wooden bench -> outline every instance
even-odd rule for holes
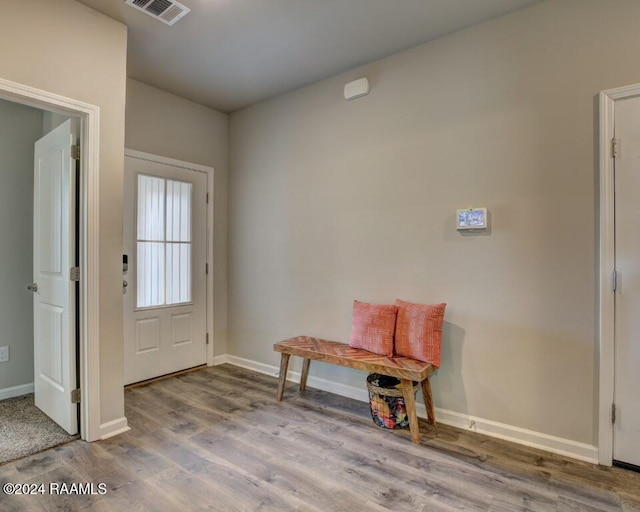
[[[274,344],[274,350],[281,353],[281,359],[277,400],[282,401],[285,385],[289,359],[291,355],[302,357],[303,363],[300,384],[300,390],[305,391],[311,359],[346,367],[395,377],[400,379],[413,442],[420,443],[420,436],[412,381],[420,381],[428,418],[428,423],[432,425],[436,424],[430,383],[429,378],[436,368],[430,364],[404,357],[395,357],[391,358],[355,348],[343,343],[304,336],[298,336]]]

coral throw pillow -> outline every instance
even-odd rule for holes
[[[395,355],[408,357],[429,363],[436,367],[440,366],[442,331],[446,303],[427,305],[412,303],[396,300],[395,304],[398,308],[395,338]]]
[[[388,356],[393,356],[393,342],[396,323],[397,307],[394,305],[377,305],[354,301],[353,310],[351,339],[349,344],[351,347],[363,349],[378,354]]]

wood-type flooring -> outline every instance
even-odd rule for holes
[[[0,511],[156,511],[160,512],[217,511],[449,511],[456,510],[498,512],[535,511],[640,512],[640,474],[581,462],[442,425],[433,428],[421,420],[422,445],[413,445],[408,431],[387,431],[373,425],[367,404],[308,388],[303,395],[289,382],[283,402],[276,402],[277,379],[224,364],[126,390],[125,407],[131,431],[93,444],[77,441],[0,466],[0,487],[6,483],[44,484],[45,494],[8,496],[0,490]],[[94,483],[93,493],[52,495],[49,486],[53,481],[61,490],[74,491],[72,484]],[[104,495],[98,484],[106,484]]]

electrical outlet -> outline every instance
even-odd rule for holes
[[[0,347],[0,362],[5,362],[9,361],[9,347],[7,346],[3,346],[5,347]]]

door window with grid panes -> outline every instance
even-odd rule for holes
[[[147,308],[190,303],[192,299],[191,265],[192,243],[192,204],[193,184],[184,182],[139,174],[137,181],[137,266],[137,288],[136,302],[137,308]]]

